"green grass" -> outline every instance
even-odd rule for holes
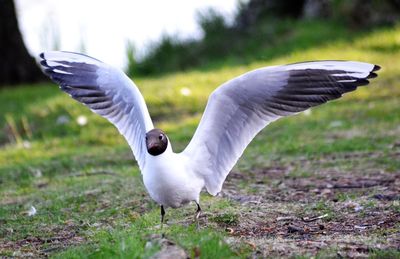
[[[127,144],[112,125],[69,98],[52,84],[3,89],[0,92],[0,251],[0,256],[24,255],[49,256],[60,258],[72,258],[149,257],[159,250],[160,246],[146,246],[152,236],[162,234],[183,248],[192,257],[200,253],[202,258],[248,257],[254,252],[249,245],[229,242],[230,235],[224,230],[228,226],[240,226],[248,218],[240,216],[247,208],[224,197],[210,197],[206,194],[202,195],[203,209],[209,221],[196,230],[193,220],[195,205],[167,212],[167,226],[161,231],[159,227],[159,208],[149,197],[143,186],[140,173]],[[400,59],[400,27],[378,29],[349,37],[350,31],[344,28],[331,32],[318,24],[311,25],[328,36],[329,41],[319,42],[318,33],[298,29],[296,39],[302,40],[290,43],[290,51],[285,51],[285,44],[279,44],[263,53],[268,60],[250,58],[242,66],[230,61],[205,69],[167,75],[155,78],[138,78],[134,81],[140,87],[156,125],[168,133],[175,151],[183,150],[193,134],[210,93],[224,81],[258,67],[315,59],[344,59],[365,61],[382,65],[382,70],[370,86],[362,88],[338,101],[313,109],[310,116],[302,114],[273,123],[261,132],[248,148],[234,170],[246,175],[277,164],[290,168],[288,179],[312,177],[324,170],[359,171],[375,169],[394,174],[399,173],[400,161],[392,154],[399,151],[400,119],[400,68],[397,64]],[[333,219],[341,211],[320,199],[312,199],[306,207],[295,210],[299,213],[332,214]],[[250,186],[256,182],[251,179],[240,183],[240,188],[256,195],[258,188]],[[337,193],[339,203],[358,199],[354,193]],[[371,251],[371,257],[376,258],[397,255],[398,251]],[[37,214],[31,218],[24,214],[32,205],[37,209]],[[86,116],[89,122],[81,127],[76,121],[80,115]],[[280,186],[275,180],[265,179],[265,186]],[[399,211],[398,201],[391,201],[390,210]],[[347,154],[369,154],[377,154],[346,159]],[[376,203],[362,200],[360,204],[374,208]],[[23,246],[21,240],[35,237],[35,241]],[[321,162],[303,166],[302,159]],[[181,95],[182,88],[190,89],[190,96]],[[276,203],[278,213],[288,213]],[[270,208],[265,214],[274,214],[274,208]],[[297,255],[309,255],[299,250]],[[340,157],[334,160],[326,157]]]

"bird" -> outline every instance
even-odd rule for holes
[[[170,140],[164,131],[154,126],[143,96],[133,81],[121,70],[84,54],[64,51],[50,51],[39,54],[42,71],[59,85],[60,89],[95,113],[105,118],[113,124],[123,136],[129,145],[140,169],[144,185],[149,195],[160,206],[161,226],[164,222],[165,210],[169,208],[178,208],[191,202],[195,202],[197,206],[195,217],[197,223],[201,212],[200,193],[204,189],[214,196],[221,192],[223,184],[229,173],[253,138],[265,127],[280,118],[296,114],[329,101],[340,98],[344,94],[355,90],[360,86],[368,85],[370,79],[377,77],[378,65],[354,61],[327,60],[302,62],[290,64],[264,67],[247,72],[224,83],[215,89],[209,96],[206,107],[195,133],[186,148],[180,153],[174,153]]]

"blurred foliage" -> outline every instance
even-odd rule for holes
[[[400,0],[355,0],[351,1],[343,0],[332,0],[328,1],[324,0],[329,4],[324,5],[326,10],[323,15],[329,14],[327,16],[339,20],[354,28],[365,28],[373,26],[388,25],[392,25],[398,21],[400,17]]]
[[[126,73],[130,75],[134,73],[135,68],[137,65],[135,55],[135,47],[133,43],[129,41],[128,41],[126,45],[126,52],[127,64]]]
[[[127,72],[130,76],[143,76],[161,74],[176,71],[184,71],[196,67],[204,69],[213,68],[222,64],[241,64],[259,60],[271,59],[276,55],[272,52],[278,45],[290,38],[293,44],[304,45],[304,43],[294,41],[299,30],[305,29],[315,34],[307,46],[329,41],[333,38],[325,35],[336,36],[335,30],[338,26],[342,28],[349,27],[349,36],[355,32],[370,30],[373,26],[392,25],[400,18],[400,0],[385,0],[381,1],[373,0],[362,1],[328,0],[319,1],[315,0],[288,1],[268,0],[251,0],[249,1],[239,1],[232,23],[228,23],[223,14],[213,9],[206,9],[197,13],[197,23],[202,30],[203,36],[200,40],[190,39],[183,40],[177,35],[169,35],[165,34],[156,42],[149,45],[146,55],[140,59],[135,58],[135,53],[131,51],[132,45],[128,43],[127,52],[128,59]],[[315,31],[313,27],[314,23],[309,23],[310,20],[318,20],[324,23],[323,27]],[[293,49],[288,46],[288,52]]]

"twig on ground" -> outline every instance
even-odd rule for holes
[[[313,217],[309,218],[311,217],[305,217],[301,219],[305,222],[309,222],[316,221],[316,220],[324,218],[329,216],[329,214],[324,214],[324,215]]]
[[[283,216],[282,217],[278,217],[277,216],[276,221],[290,221],[296,219],[294,216]]]

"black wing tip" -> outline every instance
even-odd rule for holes
[[[372,68],[372,72],[377,71],[379,71],[381,68],[382,67],[378,65],[374,65],[373,70]]]
[[[377,77],[378,75],[376,73],[372,72],[365,78],[370,79],[372,79]]]
[[[42,66],[47,68],[51,67],[48,65],[46,60],[44,59],[40,61],[40,65],[42,65]]]
[[[381,68],[382,67],[378,65],[374,65],[373,69],[371,70],[369,74],[366,78],[367,79],[372,79],[377,77],[379,75],[376,73],[375,72],[380,70]]]
[[[368,79],[366,78],[361,79],[357,80],[357,86],[364,86],[369,84],[370,83]]]

